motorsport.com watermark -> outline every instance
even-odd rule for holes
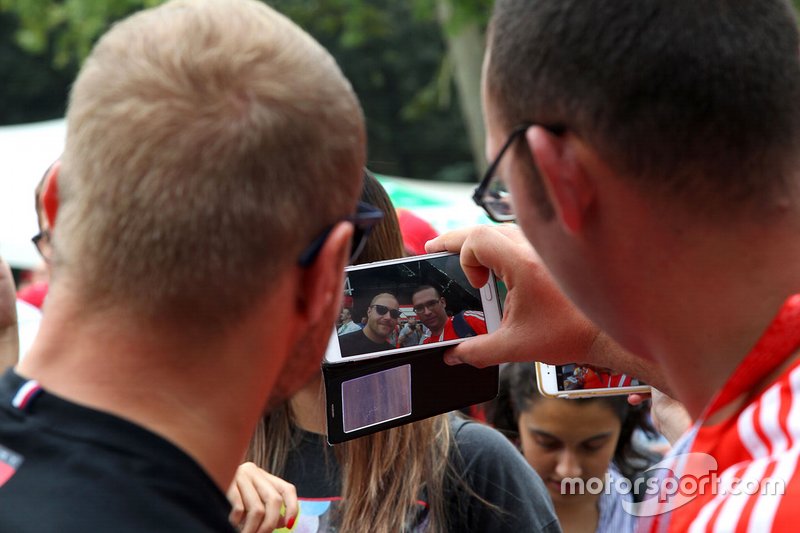
[[[709,454],[695,452],[678,455],[663,460],[647,469],[642,476],[633,480],[607,472],[603,478],[566,478],[561,481],[560,491],[562,495],[603,494],[618,493],[624,495],[632,495],[634,501],[621,501],[623,509],[631,515],[643,517],[661,514],[682,506],[701,495],[729,496],[782,496],[786,488],[785,479],[748,477],[746,470],[744,476],[739,477],[725,473],[717,475],[717,461]]]

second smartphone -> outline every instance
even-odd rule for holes
[[[574,363],[563,365],[552,365],[536,362],[536,375],[539,389],[542,394],[549,397],[568,398],[577,398],[608,395],[625,395],[635,393],[650,393],[650,387],[634,377],[623,373],[616,372],[610,369],[593,365]]]

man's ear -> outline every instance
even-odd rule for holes
[[[578,154],[575,137],[567,135],[556,135],[540,127],[531,127],[526,133],[526,140],[554,206],[557,216],[567,231],[574,234],[580,232],[586,220],[588,212],[595,198],[595,184]]]
[[[58,184],[58,178],[60,173],[61,161],[57,160],[49,169],[44,179],[41,195],[42,195],[41,201],[44,211],[45,217],[50,228],[54,228],[57,213],[59,205]]]
[[[333,332],[336,316],[341,304],[343,295],[344,268],[348,259],[353,228],[350,222],[340,222],[333,228],[312,264],[306,267],[295,266],[290,283],[296,285],[291,289],[294,297],[283,331],[290,345],[289,354],[276,371],[279,377],[272,387],[267,407],[274,406],[290,397],[315,377],[319,377],[321,360]],[[266,345],[275,340],[266,337]]]
[[[297,311],[304,315],[307,324],[316,324],[323,320],[332,326],[335,322],[337,312],[341,305],[343,285],[343,272],[348,260],[353,229],[352,224],[348,222],[339,222],[333,227],[313,263],[309,266],[303,269],[299,277],[300,286],[297,292]]]

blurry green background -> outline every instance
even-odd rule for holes
[[[480,114],[479,81],[485,27],[492,0],[268,0],[269,4],[290,17],[331,51],[356,90],[364,108],[369,129],[369,167],[382,174],[448,181],[474,181],[485,166],[483,151],[483,127]],[[113,22],[137,10],[161,3],[159,0],[0,0],[0,122],[0,126],[60,118],[64,113],[69,87],[92,44]]]

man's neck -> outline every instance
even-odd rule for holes
[[[450,318],[446,317],[440,326],[435,329],[431,328],[429,328],[431,332],[431,337],[438,337],[442,335],[447,321]]]
[[[650,263],[630,265],[630,269],[647,272],[647,276],[637,276],[636,281],[620,279],[620,305],[629,307],[624,315],[630,319],[625,329],[630,342],[620,339],[632,352],[645,353],[662,368],[677,398],[683,402],[693,418],[697,418],[759,339],[788,296],[800,290],[800,273],[795,265],[800,264],[800,224],[791,222],[787,213],[783,220],[764,225],[739,223],[733,227],[712,229],[705,233],[695,229],[649,244],[663,250],[663,257],[649,254]]]
[[[322,377],[317,377],[292,396],[290,403],[295,424],[302,429],[313,433],[322,434],[326,434],[326,422],[324,413],[326,408],[322,382]]]
[[[17,370],[22,376],[38,380],[45,389],[70,401],[127,419],[167,439],[191,456],[203,467],[222,490],[226,489],[243,455],[262,410],[267,395],[276,379],[276,370],[269,369],[268,358],[252,353],[258,344],[247,332],[250,328],[236,329],[239,337],[234,345],[234,334],[221,339],[209,337],[200,341],[176,332],[154,331],[130,317],[112,312],[88,315],[68,302],[57,302],[52,294],[36,342]],[[276,339],[276,352],[280,353],[280,339]],[[275,360],[275,368],[280,369],[283,362]]]

